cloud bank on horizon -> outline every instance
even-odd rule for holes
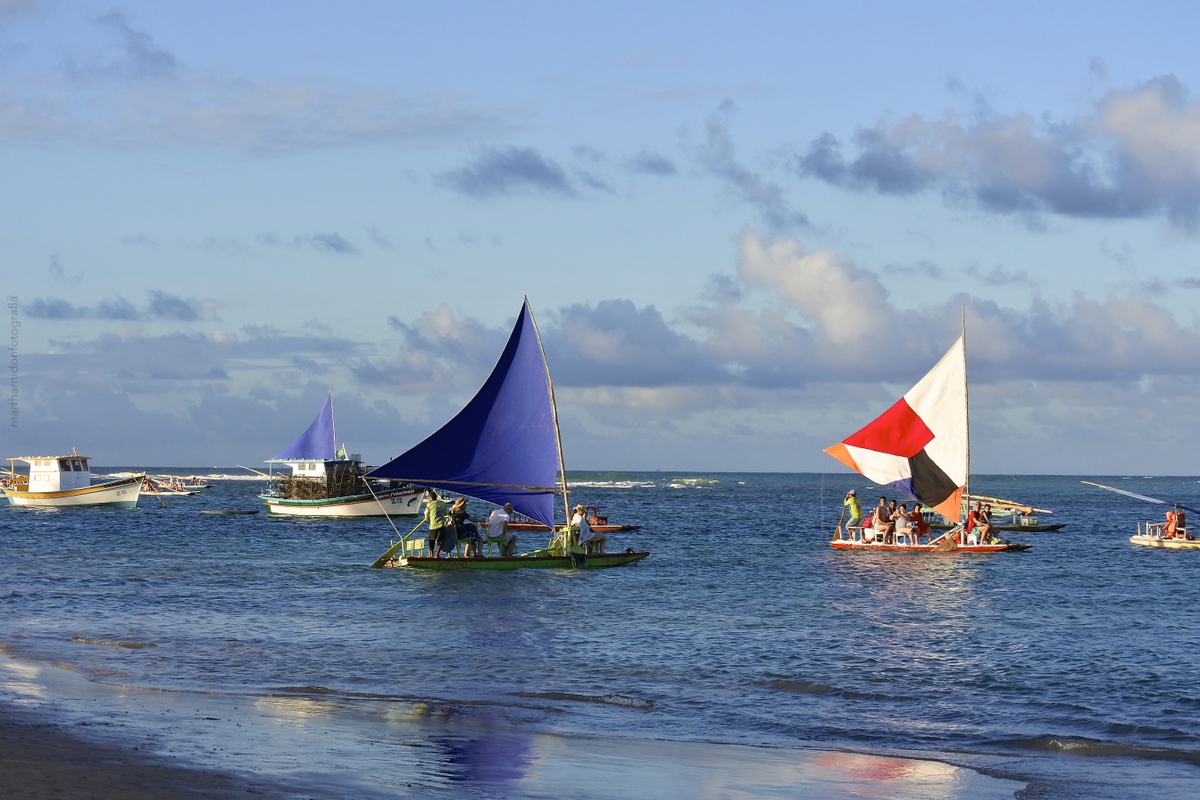
[[[695,77],[655,64],[631,79],[617,49],[580,55],[579,73],[599,72],[615,89],[563,70],[499,61],[497,81],[538,78],[526,92],[498,90],[487,74],[382,80],[391,52],[356,55],[318,46],[318,30],[295,34],[283,67],[217,51],[212,28],[142,3],[87,12],[30,2],[0,4],[0,146],[22,187],[0,225],[21,316],[20,421],[7,442],[19,450],[77,446],[126,464],[245,463],[280,449],[333,389],[341,434],[376,462],[414,443],[462,407],[497,358],[523,294],[531,296],[557,387],[569,467],[611,469],[826,470],[820,449],[861,426],[916,382],[967,325],[976,467],[985,472],[1185,473],[1200,374],[1200,322],[1193,311],[1200,218],[1200,100],[1187,88],[1190,64],[1113,86],[1093,54],[1063,70],[1090,71],[1092,83],[1065,112],[1004,111],[984,93],[938,112],[812,103],[780,125],[764,74],[731,74],[721,83],[698,61]]]

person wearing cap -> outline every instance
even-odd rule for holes
[[[848,529],[860,527],[863,519],[863,515],[861,503],[856,495],[856,490],[850,489],[846,495],[843,504],[846,510],[849,514]]]
[[[586,511],[586,507],[581,504],[573,508],[574,514],[570,523],[571,528],[578,531],[578,543],[588,552],[604,553],[607,540],[605,535],[591,530]]]

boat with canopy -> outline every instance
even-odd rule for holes
[[[969,497],[970,454],[966,359],[966,333],[964,320],[963,333],[946,354],[909,392],[873,421],[843,441],[823,451],[875,483],[913,499],[954,522],[954,527],[922,543],[918,532],[898,532],[886,538],[870,527],[845,528],[839,523],[830,544],[835,549],[856,550],[934,552],[956,551],[980,553],[1027,550],[1031,545],[996,541],[978,542],[973,533],[964,531],[962,507],[964,497]]]
[[[335,428],[332,396],[330,392],[323,406],[311,425],[297,440],[267,462],[269,466],[283,465],[291,469],[286,473],[268,473],[268,489],[260,498],[272,514],[308,517],[367,517],[393,515],[416,515],[420,508],[420,491],[411,486],[392,483],[377,489],[369,485],[359,454],[346,455],[345,448],[336,448]]]
[[[1200,549],[1200,540],[1187,533],[1186,520],[1186,512],[1200,515],[1200,510],[1180,503],[1176,503],[1088,481],[1080,481],[1085,484],[1151,503],[1170,506],[1164,522],[1138,522],[1137,534],[1130,537],[1130,542],[1136,545],[1159,548],[1195,550]]]
[[[516,512],[553,529],[555,497],[560,495],[569,520],[570,506],[552,383],[540,337],[526,297],[501,357],[478,392],[455,417],[410,450],[368,473],[367,477],[395,480],[467,496],[501,506],[510,502]],[[400,566],[436,570],[544,568],[588,568],[618,566],[638,561],[650,554],[644,551],[589,553],[571,541],[570,532],[557,532],[546,548],[514,556],[434,558],[427,550],[425,536],[416,537],[420,524],[382,555],[372,566]],[[561,487],[555,484],[561,474]]]

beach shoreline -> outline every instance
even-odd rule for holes
[[[220,800],[308,798],[456,797],[465,790],[477,796],[589,798],[731,796],[766,798],[804,795],[831,800],[862,798],[992,800],[1011,797],[1025,785],[938,761],[823,750],[765,748],[731,744],[562,736],[494,722],[450,707],[404,701],[363,703],[319,697],[236,696],[164,691],[96,683],[72,671],[0,657],[0,797],[140,800],[206,797]]]

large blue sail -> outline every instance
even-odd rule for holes
[[[552,527],[554,523],[554,490],[559,467],[557,438],[546,364],[526,300],[499,361],[475,397],[448,423],[411,449],[369,473],[369,477],[399,480],[463,494],[498,504],[511,502],[516,511]]]
[[[335,456],[335,439],[333,418],[332,397],[331,392],[319,414],[307,430],[301,436],[282,452],[275,456],[273,460],[333,460]]]

